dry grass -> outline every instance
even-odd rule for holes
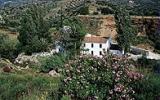
[[[0,34],[7,34],[11,39],[15,39],[16,41],[18,34],[19,33],[9,31],[5,29],[1,29],[0,27]]]
[[[155,48],[148,43],[142,43],[140,44],[139,44],[135,47],[141,48],[147,50],[153,51],[154,49]]]

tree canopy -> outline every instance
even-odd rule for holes
[[[21,22],[20,34],[19,34],[18,38],[20,42],[20,46],[24,52],[29,53],[35,52],[46,51],[48,46],[50,45],[48,44],[52,42],[51,35],[49,32],[49,26],[48,22],[43,19],[45,13],[44,11],[41,7],[34,5],[33,6],[25,11],[22,17]],[[40,48],[35,47],[37,46],[32,46],[35,44],[34,39],[37,39],[35,40],[40,41],[39,44]],[[41,45],[44,44],[46,45]]]
[[[130,50],[130,47],[133,42],[134,42],[135,36],[136,36],[135,31],[131,24],[131,21],[129,13],[125,8],[124,6],[120,7],[116,7],[114,16],[115,16],[117,31],[118,35],[117,40],[119,44],[124,50],[126,52]]]
[[[81,43],[83,38],[85,35],[86,34],[85,29],[83,25],[79,19],[74,17],[70,17],[72,18],[67,18],[63,20],[63,28],[59,29],[61,30],[60,45],[64,48],[65,51],[74,53],[78,53],[80,50]]]

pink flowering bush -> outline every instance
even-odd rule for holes
[[[79,56],[65,64],[64,76],[65,76],[63,80],[63,86],[64,94],[69,95],[73,98],[75,99],[82,100],[104,100],[102,99],[109,100],[134,100],[134,97],[131,96],[136,92],[132,89],[131,84],[134,82],[140,80],[144,76],[138,72],[132,71],[131,67],[135,66],[131,63],[131,62],[127,57],[123,57],[109,56],[106,55],[101,58],[89,56]]]

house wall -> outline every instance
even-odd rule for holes
[[[96,56],[101,57],[100,53],[101,51],[103,55],[104,53],[104,49],[106,52],[108,48],[109,50],[110,45],[108,44],[110,44],[108,40],[106,43],[93,43],[93,49],[92,47],[92,43],[85,43],[85,47],[83,46],[84,51],[85,50],[89,50],[82,53],[87,54],[91,54],[92,56],[92,50],[93,52],[93,56]],[[100,44],[102,44],[102,48],[100,48]],[[84,45],[84,44],[83,43],[83,45]]]
[[[110,50],[109,52],[114,55],[122,56],[123,55],[123,51],[117,50]]]
[[[57,54],[58,53],[59,53],[63,51],[61,47],[62,46],[56,46],[55,50]]]

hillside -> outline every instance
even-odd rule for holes
[[[114,5],[126,5],[127,7],[130,10],[130,9],[132,14],[135,14],[135,15],[141,15],[144,14],[144,15],[159,15],[159,9],[160,9],[160,6],[159,5],[160,5],[160,1],[159,0],[94,0],[95,1],[98,3],[104,5],[105,3],[110,3]],[[70,4],[69,3],[71,2],[80,2],[80,1],[85,1],[85,0],[0,0],[0,7],[8,7],[8,6],[17,7],[18,6],[26,5],[26,4],[33,4],[33,3],[47,3],[47,2],[55,2],[58,1],[59,2],[60,1],[61,2],[62,1],[63,3],[62,3],[57,7],[64,6],[64,9],[66,5],[67,5],[68,9],[70,7]],[[86,0],[87,1],[93,2],[93,0]],[[68,3],[69,5],[67,5]],[[59,8],[57,8],[58,10]]]
[[[87,29],[89,33],[94,34],[103,35],[101,36],[107,37],[112,36],[110,37],[115,38],[117,33],[116,32],[116,25],[115,20],[113,15],[79,15],[79,17],[86,26]],[[134,26],[135,26],[137,30],[140,35],[146,35],[147,31],[148,33],[150,29],[151,31],[151,27],[154,31],[158,30],[159,26],[159,23],[160,17],[147,16],[141,17],[143,16],[131,16],[132,20],[133,27]],[[146,27],[150,25],[150,28]]]
[[[18,24],[19,26],[19,21],[21,13],[26,9],[27,9],[30,4],[37,3],[41,4],[47,11],[45,18],[50,18],[53,20],[54,20],[53,18],[60,17],[61,15],[66,16],[78,15],[79,14],[79,10],[85,6],[86,6],[86,1],[84,0],[0,0],[2,6],[3,5],[7,5],[2,9],[0,9],[0,14],[3,14],[8,17],[5,19],[9,19],[10,23],[16,25],[16,28]],[[144,15],[150,15],[154,16],[158,15],[160,7],[160,1],[158,0],[123,0],[119,1],[115,0],[95,0],[97,5],[98,3],[97,9],[101,10],[102,15],[106,15],[111,14],[107,12],[103,13],[103,10],[107,10],[109,9],[102,5],[105,5],[109,3],[110,3],[114,5],[126,5],[126,8],[130,11],[131,15],[135,15],[139,16]],[[102,25],[101,29],[103,26],[103,29],[99,31],[99,27],[96,26],[96,24],[94,26],[97,28],[94,28],[94,30],[97,30],[92,32],[99,32],[103,34],[106,30],[111,33],[116,34],[114,26],[115,23],[112,23],[112,25],[108,25],[108,28],[110,29],[105,29],[104,25],[105,26],[106,24]],[[94,23],[96,23],[96,19],[91,17],[90,21],[91,20],[94,20],[93,24]],[[87,0],[92,2],[89,3],[89,5],[92,5],[93,0]],[[19,6],[14,7],[14,4]],[[100,23],[102,22],[98,23],[98,24],[102,24]],[[141,28],[140,31],[142,30]],[[12,27],[11,25],[10,27]],[[112,33],[111,31],[112,29]],[[109,19],[110,21],[110,18]],[[112,21],[112,18],[111,19]],[[103,24],[103,21],[102,23]],[[157,24],[156,25],[157,27]]]
[[[131,16],[132,22],[133,27],[135,27],[137,34],[139,37],[137,39],[138,42],[134,44],[137,46],[148,50],[154,50],[154,46],[153,48],[155,42],[148,39],[148,37],[154,35],[154,33],[158,30],[160,23],[159,24],[160,17],[146,16]],[[93,34],[99,35],[105,37],[110,37],[115,40],[116,40],[118,33],[117,35],[116,26],[115,20],[113,15],[80,15],[78,16],[86,27],[88,33]]]
[[[54,0],[0,0],[0,5],[1,7],[5,6],[3,7],[8,6],[14,6],[19,5],[20,6],[25,4],[34,3],[39,3],[52,1]]]
[[[106,5],[104,4],[109,3],[115,5],[122,5],[126,6],[127,9],[131,11],[129,12],[133,15],[145,15],[149,16],[147,15],[152,16],[152,15],[156,16],[159,16],[159,12],[160,6],[159,7],[160,3],[160,0],[96,0],[97,3],[101,5]]]

